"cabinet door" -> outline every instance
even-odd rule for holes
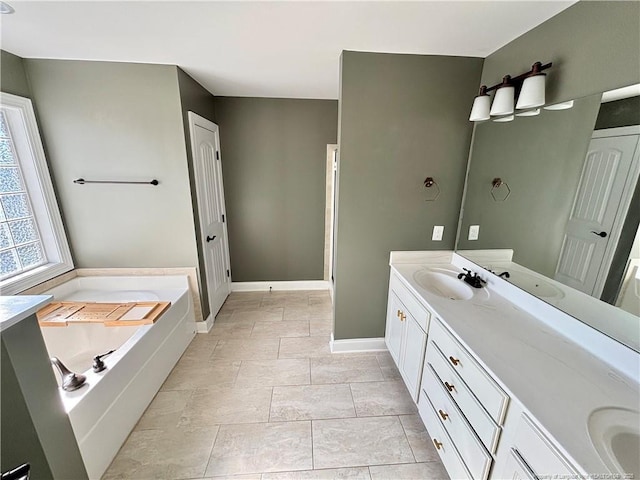
[[[501,478],[512,480],[534,480],[537,478],[516,449],[512,448],[510,452],[510,455],[505,465],[505,473]]]
[[[408,389],[414,401],[418,401],[419,388],[421,381],[425,349],[426,349],[426,335],[412,315],[407,312],[406,319],[403,323],[405,324],[405,331],[404,348],[402,352],[402,359],[399,367]]]
[[[397,366],[400,368],[400,357],[403,328],[405,322],[401,320],[399,312],[404,312],[404,307],[393,291],[390,291],[387,313],[385,339],[386,345]]]

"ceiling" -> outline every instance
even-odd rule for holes
[[[2,48],[21,57],[113,61],[179,65],[214,95],[235,96],[338,99],[339,59],[341,50],[484,57],[568,7],[576,1],[355,1],[351,2],[333,1],[137,1],[7,1],[16,11],[0,18]]]

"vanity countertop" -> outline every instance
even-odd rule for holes
[[[0,296],[0,331],[3,331],[12,326],[18,323],[29,316],[36,313],[38,309],[47,304],[54,298],[50,295],[39,295],[29,296],[17,295],[15,296]]]
[[[587,423],[591,412],[604,407],[618,407],[637,410],[640,403],[640,389],[637,381],[631,380],[589,352],[575,340],[566,337],[490,288],[468,300],[452,300],[438,296],[421,287],[414,279],[414,274],[421,269],[437,267],[458,271],[462,268],[434,257],[435,263],[394,263],[392,254],[391,267],[410,290],[425,302],[450,329],[462,344],[467,347],[487,370],[493,373],[503,388],[527,410],[547,433],[559,443],[569,458],[587,474],[609,473],[608,469],[597,456],[588,434]]]

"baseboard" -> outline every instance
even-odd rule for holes
[[[315,281],[299,281],[247,282],[232,282],[231,289],[234,292],[263,291],[269,291],[271,287],[271,291],[304,290],[325,290],[329,289],[329,281],[317,280]]]
[[[208,333],[211,329],[213,326],[214,320],[213,315],[210,314],[205,321],[200,321],[196,322],[196,329],[197,333]]]
[[[387,350],[384,338],[360,338],[352,339],[334,340],[332,333],[330,344],[331,352],[334,353],[361,352],[379,352]]]

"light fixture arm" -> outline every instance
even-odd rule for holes
[[[509,84],[516,85],[522,82],[527,78],[531,76],[538,75],[544,70],[548,69],[552,66],[552,62],[543,65],[540,61],[533,63],[531,70],[527,72],[521,74],[515,77],[511,77],[507,75],[504,77],[502,82],[497,84],[490,87],[482,86],[481,89],[484,88],[484,93],[487,93],[497,89],[505,85],[505,79],[509,78]]]

